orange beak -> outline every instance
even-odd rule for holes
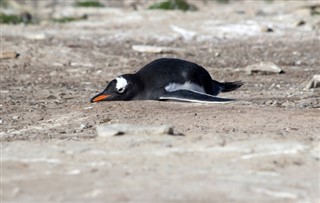
[[[92,98],[91,100],[92,104],[94,102],[98,102],[103,101],[110,96],[112,95],[102,94],[101,95],[97,95],[97,96]]]

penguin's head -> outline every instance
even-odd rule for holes
[[[131,74],[125,74],[127,75],[122,75],[111,81],[103,91],[95,96],[90,100],[91,103],[95,102],[106,101],[126,101],[131,100],[138,94],[141,89],[141,83],[140,81],[135,75]]]

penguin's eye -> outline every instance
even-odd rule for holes
[[[117,92],[122,93],[124,92],[125,88],[121,88],[117,89]]]

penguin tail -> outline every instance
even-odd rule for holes
[[[236,81],[234,82],[230,82],[220,83],[219,85],[221,89],[221,92],[229,92],[237,89],[241,87],[244,83],[241,81]]]

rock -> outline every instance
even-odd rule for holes
[[[307,89],[316,88],[320,87],[320,75],[314,75],[313,77],[309,82],[305,88],[307,91]]]
[[[110,125],[98,125],[96,128],[97,132],[97,136],[101,138],[115,136],[127,134],[130,135],[172,135],[173,133],[173,127],[168,125],[152,126],[131,125],[129,124],[114,124]]]
[[[4,52],[0,52],[0,59],[12,59],[17,58],[21,55],[19,53],[11,51],[2,51]]]
[[[52,99],[59,99],[54,95],[50,95],[46,98],[49,99],[51,100]]]
[[[310,14],[313,15],[320,15],[320,4],[313,4],[315,5],[311,5],[309,6],[310,10]]]
[[[62,63],[53,63],[52,65],[54,66],[63,67],[65,65]]]
[[[188,30],[185,29],[174,25],[169,26],[171,27],[171,29],[181,35],[184,40],[191,40],[195,38],[197,34],[196,32]]]
[[[80,127],[81,130],[90,128],[93,126],[91,124],[87,123],[82,123],[81,122]]]
[[[297,27],[305,25],[307,23],[303,20],[298,20],[300,21],[296,22],[295,26]]]
[[[13,120],[17,120],[21,117],[17,116],[13,116],[12,118]]]
[[[299,66],[303,63],[299,60],[295,62],[294,63],[295,66]]]
[[[285,102],[281,104],[281,106],[286,108],[293,107],[295,106],[294,102],[286,101]]]
[[[66,173],[69,175],[79,175],[81,172],[81,170],[77,169],[73,169],[75,170],[71,170]]]
[[[308,16],[319,15],[320,11],[319,12],[320,8],[320,4],[310,4],[312,5],[307,5],[297,8],[297,10],[295,12],[296,14],[301,15]]]
[[[261,28],[261,32],[274,32],[274,29],[268,26],[262,26]]]
[[[37,34],[28,34],[24,36],[28,39],[35,40],[43,40],[47,38],[46,34],[42,33],[37,33],[39,34],[35,33]]]
[[[90,63],[75,62],[71,62],[70,65],[75,67],[79,66],[86,67],[92,67],[94,66]]]
[[[133,45],[132,48],[133,50],[144,53],[184,53],[185,51],[183,49],[168,47],[153,46],[143,45]]]
[[[310,102],[306,100],[302,100],[302,101],[296,104],[296,107],[301,109],[310,108],[311,107],[311,103]]]
[[[255,73],[259,72],[268,73],[276,73],[281,74],[279,73],[284,73],[284,72],[280,67],[275,64],[271,62],[260,62],[262,63],[253,64],[246,67],[245,70],[249,75]]]
[[[264,103],[269,106],[273,106],[277,105],[278,101],[276,100],[269,100]]]

